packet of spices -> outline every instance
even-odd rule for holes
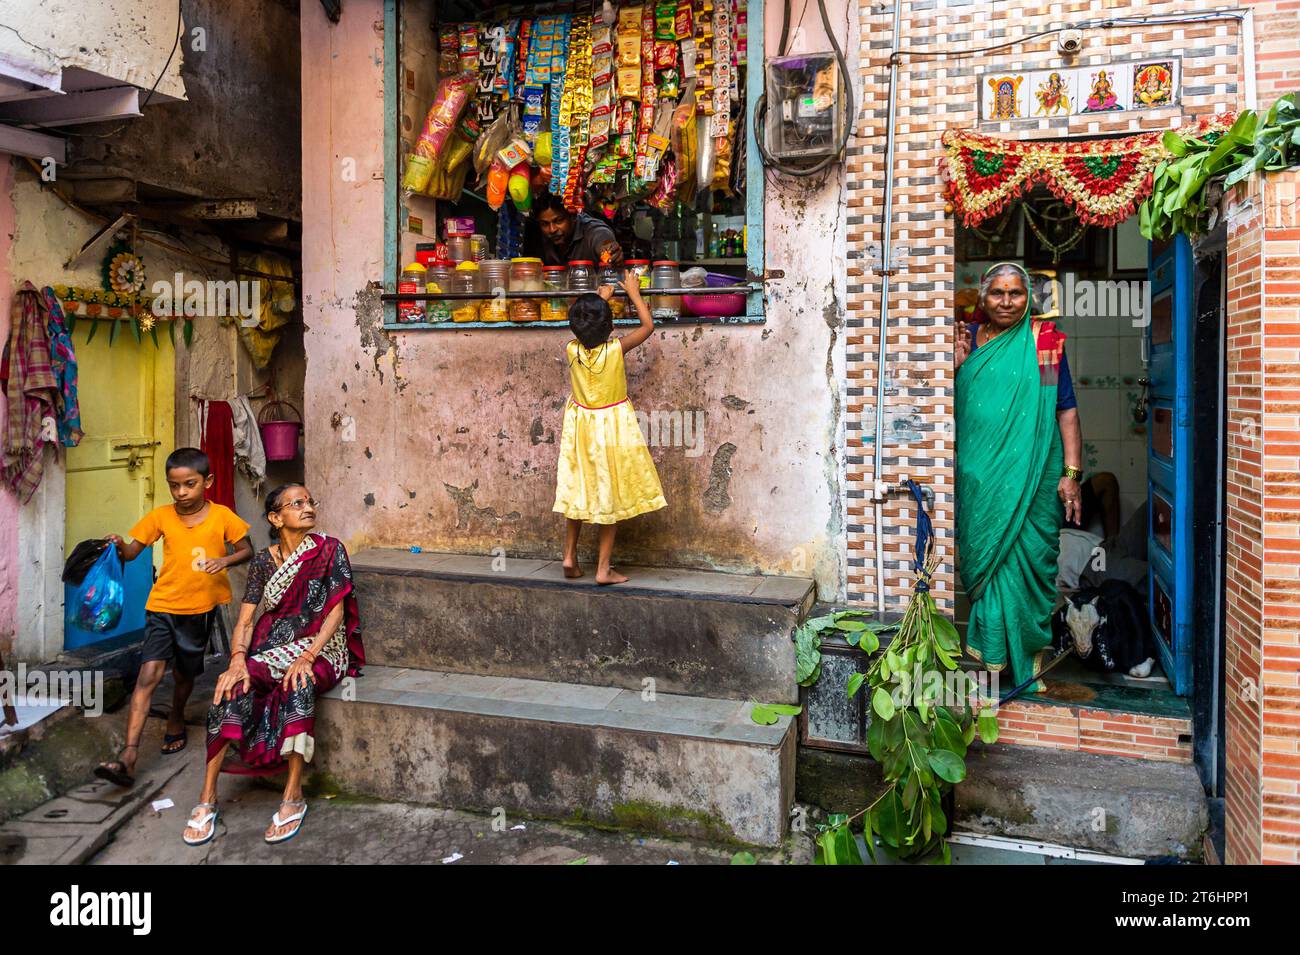
[[[658,94],[661,100],[676,100],[680,94],[680,75],[676,69],[669,69],[659,73],[658,88]]]
[[[619,32],[630,31],[635,32],[639,35],[641,27],[642,9],[641,3],[624,6],[619,9],[617,23]]]
[[[681,41],[693,37],[693,19],[691,3],[687,0],[681,0],[677,5],[674,20],[674,39]]]
[[[678,48],[675,41],[656,41],[655,48],[655,70],[662,70],[676,67],[678,62]]]
[[[655,8],[655,29],[654,36],[656,40],[676,40],[675,28],[676,6],[675,0],[670,2],[659,2]]]
[[[639,65],[635,66],[620,66],[617,71],[617,88],[618,96],[622,98],[634,99],[639,96],[641,77],[641,71]]]

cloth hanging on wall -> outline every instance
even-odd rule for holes
[[[64,316],[62,307],[52,288],[47,286],[41,290],[49,312],[47,330],[50,348],[51,368],[57,381],[62,401],[61,413],[58,419],[58,432],[60,443],[66,447],[76,447],[84,435],[80,422],[77,361],[71,336]]]
[[[246,325],[241,321],[238,326],[238,333],[250,356],[256,369],[264,371],[282,334],[281,328],[288,323],[297,303],[294,293],[292,268],[287,258],[271,253],[262,253],[253,258],[252,266],[257,271],[272,275],[284,276],[285,281],[259,280],[259,306],[257,325]]]
[[[229,402],[232,414],[233,450],[237,466],[253,484],[255,493],[260,493],[266,474],[266,458],[256,415],[247,396],[240,396]]]
[[[1011,140],[982,135],[966,129],[950,129],[941,137],[946,155],[939,161],[945,182],[945,194],[966,226],[971,227],[995,215],[1041,182],[1072,209],[1083,225],[1114,226],[1135,213],[1151,191],[1154,169],[1170,155],[1162,145],[1163,130],[1114,139],[1074,140]],[[1180,135],[1215,140],[1231,126],[1236,114],[1228,113],[1200,119],[1178,131]]]
[[[48,418],[58,421],[61,403],[56,376],[52,368],[48,332],[48,307],[42,295],[30,281],[24,281],[14,296],[9,344],[6,389],[8,414],[4,436],[3,459],[3,478],[22,503],[29,501],[43,475],[46,439],[43,421]]]
[[[235,510],[233,417],[230,405],[224,401],[204,401],[200,410],[201,434],[200,449],[208,456],[214,481],[207,495],[208,499]]]

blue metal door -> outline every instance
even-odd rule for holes
[[[1179,695],[1190,695],[1192,668],[1192,600],[1193,538],[1191,524],[1193,484],[1191,480],[1192,428],[1193,262],[1190,241],[1181,234],[1166,243],[1151,243],[1149,264],[1150,308],[1146,339],[1149,360],[1148,495],[1149,604],[1152,627],[1163,668]]]

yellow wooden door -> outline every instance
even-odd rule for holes
[[[175,353],[165,330],[160,328],[157,347],[147,333],[138,344],[125,322],[110,346],[111,322],[79,318],[72,336],[77,360],[81,422],[85,435],[78,447],[67,449],[65,554],[80,541],[115,533],[127,538],[130,529],[149,509],[171,500],[165,481],[164,463],[174,444]],[[152,584],[154,555],[147,550],[126,568],[126,608],[119,626],[106,634],[88,634],[73,627],[65,627],[65,648],[134,633],[143,627],[144,604]],[[89,334],[96,321],[99,326],[92,340]]]

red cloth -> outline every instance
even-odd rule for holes
[[[208,456],[214,481],[212,487],[207,494],[207,499],[235,510],[234,481],[234,453],[233,418],[230,406],[226,401],[208,401],[202,415],[203,422],[200,449]]]

